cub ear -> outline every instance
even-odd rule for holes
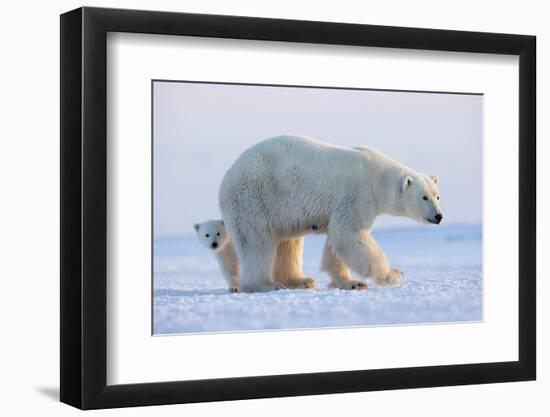
[[[199,231],[200,225],[201,224],[195,223],[193,226],[194,230],[197,232]]]
[[[437,185],[439,184],[440,180],[438,176],[432,176],[431,178],[433,182]]]
[[[405,176],[402,181],[401,190],[403,192],[407,190],[409,188],[413,181],[412,177],[408,176]]]

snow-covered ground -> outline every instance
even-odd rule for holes
[[[240,331],[424,323],[471,321],[482,321],[482,225],[446,225],[376,230],[372,233],[389,258],[391,265],[405,272],[404,280],[399,287],[379,288],[369,279],[369,289],[365,291],[346,291],[328,288],[329,277],[318,270],[325,236],[306,236],[304,255],[304,270],[307,276],[316,278],[320,288],[314,290],[282,290],[265,293],[247,294],[229,294],[212,253],[198,243],[195,235],[156,237],[154,243],[154,334]]]

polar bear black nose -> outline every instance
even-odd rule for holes
[[[212,248],[216,248],[218,246],[217,242],[214,242],[211,244]]]
[[[443,217],[441,213],[439,213],[435,216],[435,220],[436,220],[438,224],[440,223]]]

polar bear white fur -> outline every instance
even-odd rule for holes
[[[239,292],[239,266],[238,259],[229,236],[226,231],[223,220],[209,220],[209,221],[194,224],[194,229],[200,242],[207,248],[213,251],[223,276],[227,283],[230,292]]]
[[[209,220],[205,222],[194,224],[194,228],[197,234],[199,241],[207,248],[213,251],[220,268],[221,272],[228,284],[230,292],[239,292],[239,263],[232,243],[222,220]],[[280,267],[272,270],[272,276],[282,287],[296,289],[294,288],[310,289],[315,287],[315,281],[309,277],[298,281],[293,281],[288,279],[288,271],[298,268],[301,272],[302,266],[302,247],[291,241],[287,241],[279,246],[276,258],[280,261],[276,264]],[[290,259],[287,254],[299,254],[298,259]]]
[[[422,223],[439,223],[442,218],[439,202],[438,178],[421,174],[373,149],[367,148],[345,148],[298,136],[279,136],[261,142],[244,151],[225,174],[220,187],[219,200],[223,220],[234,245],[240,266],[240,290],[244,292],[266,291],[283,287],[273,276],[273,271],[286,275],[285,280],[298,283],[305,278],[301,270],[303,238],[306,233],[327,233],[327,238],[321,268],[331,275],[333,287],[349,289],[363,288],[362,283],[351,279],[350,269],[362,277],[372,277],[380,285],[392,285],[400,283],[402,272],[390,267],[384,253],[372,237],[370,230],[377,216],[383,214],[408,217]]]

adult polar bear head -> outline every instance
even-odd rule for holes
[[[389,177],[388,182],[394,186],[387,187],[385,191],[381,193],[381,198],[385,199],[389,214],[405,216],[421,223],[428,224],[426,223],[438,224],[442,221],[443,217],[440,205],[440,196],[438,186],[440,181],[438,176],[428,176],[414,171],[407,167],[379,152],[369,147],[355,147],[354,149],[362,153],[371,161],[374,159],[389,162],[391,166],[398,167],[398,170],[393,169],[389,171]]]
[[[419,174],[413,176],[407,175],[402,179],[401,187],[401,191],[399,195],[406,216],[421,223],[430,223],[439,224],[443,217],[440,207],[439,200],[440,199],[438,187],[439,179],[437,176],[429,177]]]

